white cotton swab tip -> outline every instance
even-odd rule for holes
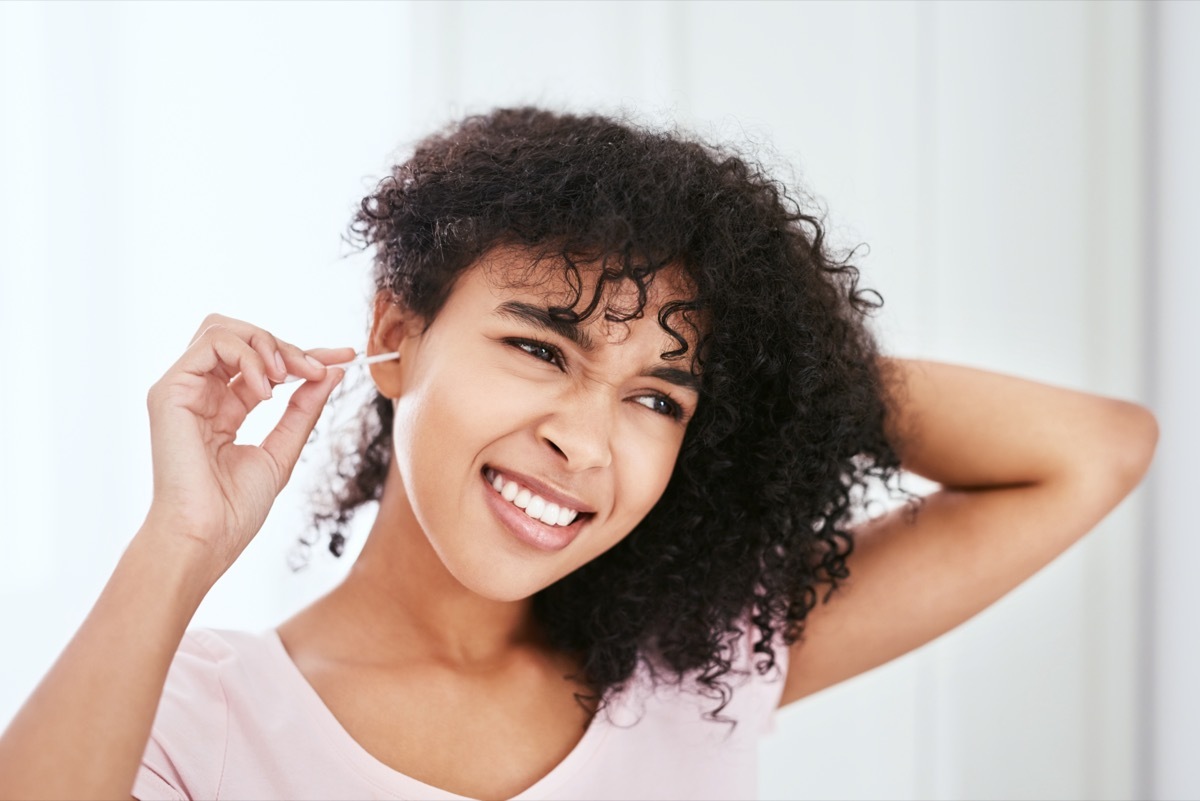
[[[359,365],[367,365],[396,359],[400,356],[399,352],[393,352],[367,356],[359,356],[349,361],[328,365],[326,367],[340,367],[344,368]],[[303,378],[289,374],[281,383],[285,384],[303,380]]]

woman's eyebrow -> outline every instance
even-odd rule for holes
[[[516,301],[506,301],[495,309],[495,314],[546,329],[570,341],[586,352],[594,350],[594,345],[589,335],[577,326],[565,320],[557,320],[551,317],[548,310],[535,305]]]
[[[570,341],[586,352],[594,350],[594,344],[587,332],[565,320],[553,319],[547,309],[531,304],[518,301],[507,301],[502,303],[494,310],[494,314],[547,330]],[[700,379],[690,372],[665,365],[657,365],[642,372],[641,375],[658,379],[690,391],[699,393]]]
[[[650,368],[642,373],[642,376],[653,377],[687,390],[698,393],[700,389],[700,379],[690,372],[676,368],[661,365]]]

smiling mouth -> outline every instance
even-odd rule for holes
[[[482,471],[484,479],[500,497],[504,501],[522,512],[531,519],[551,527],[563,528],[570,527],[575,521],[592,517],[593,513],[580,511],[547,499],[525,486],[519,481],[502,474],[486,465]]]
[[[495,487],[497,474],[493,469],[486,467],[480,472],[481,488],[484,502],[505,531],[518,541],[540,551],[556,552],[563,549],[576,539],[584,527],[596,514],[591,512],[576,512],[568,507],[565,513],[560,505],[553,524],[543,522],[543,519],[530,516],[528,506],[521,508],[512,502],[516,497],[506,501],[502,494],[507,486],[507,479],[499,492]],[[575,516],[564,524],[560,525],[557,520],[565,518]],[[542,509],[542,516],[548,518],[550,510]],[[534,493],[530,492],[530,501]]]

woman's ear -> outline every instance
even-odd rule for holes
[[[374,301],[373,317],[367,347],[367,356],[403,351],[405,341],[418,334],[420,330],[414,315],[404,308],[397,297],[388,289],[377,291]],[[381,394],[390,398],[398,398],[402,393],[401,363],[402,357],[373,364],[368,366],[373,380]]]

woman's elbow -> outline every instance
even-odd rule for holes
[[[1112,440],[1110,470],[1129,492],[1140,483],[1150,467],[1159,439],[1159,429],[1157,419],[1151,410],[1139,404],[1123,401],[1115,401],[1118,406]]]

